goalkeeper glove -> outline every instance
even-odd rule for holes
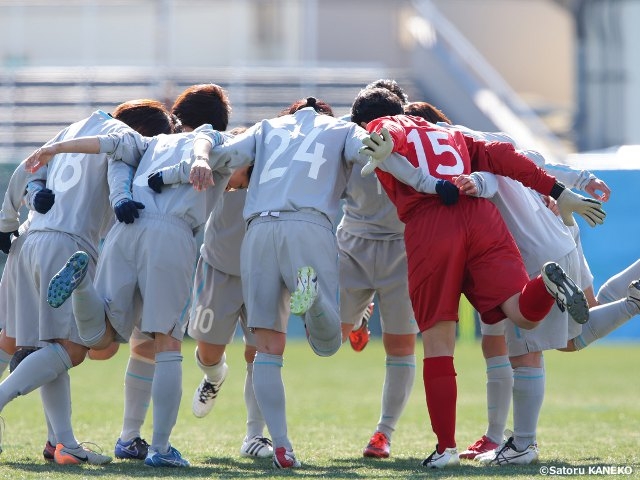
[[[393,150],[394,144],[393,140],[389,132],[386,128],[382,128],[379,135],[375,130],[367,137],[362,140],[363,146],[359,151],[362,154],[369,155],[370,157],[369,162],[361,169],[361,176],[366,176],[372,173],[378,166],[381,163],[389,157]]]
[[[12,233],[15,237],[18,237],[18,231],[13,231],[15,232],[0,232],[0,250],[4,252],[4,253],[8,255],[10,250],[11,244],[11,237]]]
[[[459,189],[451,182],[447,180],[439,179],[436,183],[436,192],[441,199],[444,205],[452,205],[457,203],[459,195]]]
[[[49,188],[44,188],[35,194],[33,200],[33,204],[34,208],[38,213],[45,214],[51,209],[55,201],[55,194]]]
[[[592,227],[603,223],[607,213],[602,208],[602,203],[596,200],[587,198],[575,193],[568,188],[564,188],[562,192],[557,198],[557,203],[561,217],[566,226],[571,226],[575,225],[572,213],[574,212],[583,217],[588,224]]]
[[[130,224],[134,222],[135,218],[139,218],[138,209],[143,209],[146,207],[142,203],[135,201],[131,199],[123,199],[118,201],[114,207],[115,214],[118,221],[123,222],[126,224]]]
[[[148,175],[148,186],[157,193],[162,193],[162,187],[164,183],[162,175],[162,172],[156,172]]]

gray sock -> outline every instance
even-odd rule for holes
[[[195,351],[196,363],[197,365],[204,374],[207,380],[212,383],[216,383],[220,381],[224,372],[223,368],[226,363],[226,353],[224,354],[219,362],[213,365],[206,365],[201,362],[198,356],[197,347]]]
[[[53,380],[59,375],[72,367],[72,363],[65,349],[60,345],[56,343],[52,343],[47,346],[31,354],[24,359],[12,374],[7,377],[0,385],[0,412],[12,400],[20,395],[24,395]]]
[[[244,390],[244,399],[247,411],[247,437],[250,438],[257,435],[263,436],[265,424],[264,418],[256,400],[253,384],[253,363],[247,363]]]
[[[141,429],[147,414],[151,399],[152,385],[155,369],[155,364],[132,357],[130,357],[128,363],[124,383],[124,399],[125,397],[124,407],[123,424],[120,439],[127,442],[137,437],[141,437]]]
[[[96,290],[91,279],[86,275],[79,286],[73,291],[72,296],[73,313],[75,317],[79,335],[83,342],[88,346],[96,345],[102,338],[106,332],[105,313],[105,308],[103,299]]]
[[[68,372],[64,371],[58,375],[55,379],[41,386],[40,391],[43,405],[47,419],[49,420],[57,442],[69,448],[78,448],[78,443],[74,435],[71,423],[71,403],[70,380]]]
[[[386,355],[386,371],[382,397],[382,406],[381,415],[377,426],[377,430],[385,434],[390,441],[398,421],[405,407],[411,393],[415,377],[415,355],[399,356]]]
[[[47,439],[49,443],[55,447],[57,444],[57,440],[52,426],[45,409],[44,413],[47,426]]]
[[[514,438],[514,445],[518,451],[522,451],[535,442],[537,426],[540,411],[544,400],[545,380],[545,375],[544,368],[522,367],[516,367],[514,371],[513,404]]]
[[[601,305],[625,298],[626,298],[628,289],[631,282],[640,278],[640,260],[638,260],[624,270],[613,276],[606,281],[599,290],[596,296],[597,300]]]
[[[577,351],[586,347],[598,339],[604,337],[625,323],[634,316],[638,314],[638,307],[633,303],[627,301],[626,298],[589,309],[589,320],[583,325],[581,334],[572,340]]]
[[[1,349],[0,350],[0,376],[2,376],[4,372],[8,367],[12,357],[13,357],[13,354],[10,354]]]
[[[156,352],[155,361],[155,371],[152,384],[153,418],[153,433],[151,447],[161,453],[166,453],[169,448],[169,437],[176,422],[182,394],[182,355],[176,351]]]
[[[256,399],[265,420],[272,439],[274,449],[284,447],[288,450],[292,450],[292,446],[288,438],[286,416],[285,391],[281,373],[284,358],[280,355],[274,355],[258,352],[255,357],[253,371],[253,385]]]
[[[486,359],[487,371],[487,405],[488,425],[487,430],[485,435],[494,442],[498,444],[502,442],[511,404],[514,381],[513,378],[513,371],[507,355],[493,357]]]

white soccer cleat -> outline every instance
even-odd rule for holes
[[[298,268],[297,277],[297,285],[296,290],[292,293],[290,301],[290,310],[293,315],[302,316],[311,308],[317,297],[318,293],[318,283],[317,276],[314,269],[309,266]]]
[[[569,314],[577,323],[582,324],[586,323],[589,318],[589,309],[587,301],[583,291],[578,287],[572,279],[568,277],[561,267],[556,262],[549,262],[543,265],[541,272],[542,278],[548,292],[555,298],[559,308],[563,311],[567,310]]]
[[[456,448],[446,448],[442,453],[438,453],[438,445],[432,454],[422,461],[421,466],[433,469],[440,469],[453,466],[456,466],[460,464],[458,452]]]
[[[196,390],[193,397],[192,408],[193,413],[196,417],[201,418],[205,416],[210,412],[214,405],[222,385],[227,376],[228,368],[226,362],[223,366],[223,374],[217,382],[209,382],[205,376]]]
[[[511,437],[495,450],[476,457],[477,461],[483,464],[500,466],[507,465],[526,465],[539,462],[539,451],[536,443],[529,445],[524,451],[517,451],[513,443],[513,437]]]
[[[635,280],[629,285],[628,289],[627,302],[634,304],[640,312],[640,280]]]
[[[264,458],[273,456],[273,451],[271,439],[258,435],[251,437],[247,437],[246,436],[240,449],[240,455],[243,457],[251,457]]]

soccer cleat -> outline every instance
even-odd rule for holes
[[[517,451],[513,443],[513,437],[510,437],[509,439],[497,448],[494,452],[490,452],[476,458],[481,463],[488,465],[497,465],[499,466],[512,464],[517,465],[526,465],[538,462],[539,456],[538,448],[536,443],[530,445],[523,451]]]
[[[55,453],[56,447],[48,440],[45,445],[43,449],[43,456],[45,460],[49,461],[53,461]]]
[[[481,439],[480,439],[470,446],[464,451],[459,454],[459,459],[467,459],[471,460],[475,459],[478,455],[492,451],[499,447],[499,445],[491,440],[487,437],[484,434]]]
[[[139,436],[127,442],[123,442],[119,437],[115,445],[114,452],[115,457],[119,459],[124,459],[145,460],[148,453],[149,446],[147,442]]]
[[[279,447],[275,449],[273,457],[273,463],[274,467],[279,469],[294,468],[301,467],[301,463],[297,460],[293,451],[287,451],[285,447]]]
[[[442,453],[438,453],[438,447],[436,444],[436,448],[432,454],[422,461],[421,465],[428,468],[435,469],[439,469],[447,467],[459,465],[459,458],[458,453],[456,448],[446,448]]]
[[[390,455],[390,442],[387,436],[383,433],[379,431],[376,431],[371,438],[368,444],[363,451],[363,457],[388,458]]]
[[[183,458],[178,450],[171,446],[166,454],[161,454],[151,448],[148,449],[148,453],[144,461],[144,465],[152,467],[169,467],[174,468],[185,467],[189,467],[190,463],[185,459]]]
[[[69,448],[58,442],[54,455],[54,461],[58,464],[63,465],[80,464],[84,463],[94,465],[101,465],[109,463],[113,460],[111,457],[95,452],[81,445],[75,448]]]
[[[252,457],[265,458],[273,455],[272,443],[270,439],[259,435],[248,438],[246,436],[240,449],[240,455],[243,457]]]
[[[560,266],[554,262],[548,262],[543,265],[541,273],[545,285],[548,292],[555,298],[559,308],[563,311],[567,309],[569,314],[577,323],[582,324],[588,321],[589,315],[589,309],[587,301],[583,291],[568,277]]]
[[[47,303],[54,308],[58,308],[70,297],[72,293],[78,286],[86,274],[89,263],[89,258],[88,254],[82,251],[77,251],[68,260],[63,268],[50,280],[47,295]]]
[[[223,366],[223,374],[219,381],[215,382],[209,382],[205,376],[196,390],[193,397],[192,408],[193,413],[196,417],[201,418],[207,415],[213,407],[221,387],[226,377],[228,371],[228,367],[225,362]]]
[[[640,311],[640,280],[635,280],[629,285],[628,289],[627,302],[633,303]]]
[[[370,303],[366,308],[364,312],[360,327],[354,330],[349,333],[349,339],[352,349],[357,352],[362,351],[368,343],[370,338],[370,332],[368,328],[368,322],[373,312],[374,307],[374,303]]]
[[[290,300],[290,310],[292,315],[303,316],[313,304],[318,294],[318,287],[317,276],[314,269],[309,266],[298,268],[297,277],[297,285],[296,289],[292,294]]]

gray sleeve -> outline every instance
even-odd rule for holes
[[[417,191],[430,194],[436,194],[436,184],[439,179],[426,173],[421,169],[413,165],[403,156],[397,153],[393,153],[377,167],[382,170],[389,173],[402,182],[412,187]]]
[[[497,192],[498,188],[498,184],[496,176],[492,173],[488,172],[472,172],[470,176],[472,177],[475,183],[478,190],[478,194],[474,196],[485,198],[490,198],[494,196]]]
[[[131,166],[121,161],[109,157],[108,164],[107,176],[110,194],[109,199],[113,208],[119,201],[126,199],[132,199],[132,183],[135,172],[135,169]]]
[[[105,153],[116,160],[120,160],[136,169],[139,164],[140,160],[148,147],[151,139],[143,136],[132,130],[97,136],[100,144],[100,153]]]
[[[18,230],[20,224],[19,213],[20,207],[25,196],[29,175],[24,166],[24,162],[22,162],[13,173],[10,179],[3,199],[2,208],[0,212],[0,231],[5,232],[12,232]],[[44,181],[34,179],[34,183],[33,188],[38,191],[44,187]],[[46,179],[46,167],[39,169],[45,171],[38,173]]]

